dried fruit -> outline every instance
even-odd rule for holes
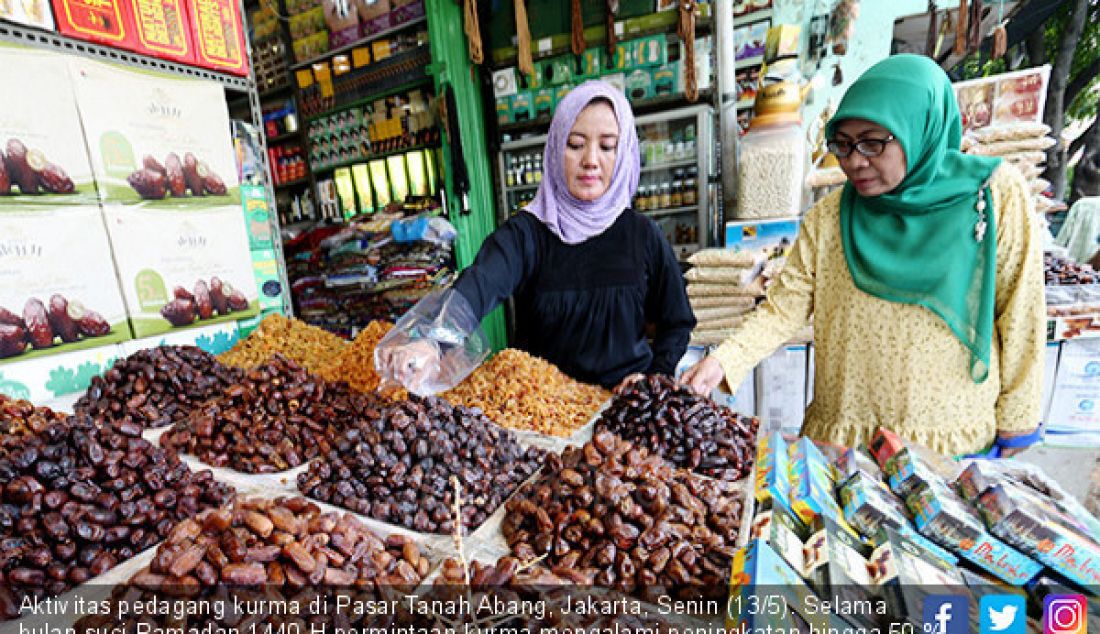
[[[184,156],[182,168],[183,175],[188,188],[193,196],[203,196],[205,193],[204,174],[199,173],[200,166],[197,159],[192,153],[188,152]]]
[[[153,155],[145,155],[143,158],[143,167],[146,169],[152,170],[167,176],[165,166],[160,163]]]
[[[365,393],[375,393],[381,380],[375,369],[374,362],[374,351],[383,336],[393,328],[393,323],[372,320],[356,337],[353,342],[321,366],[318,373],[322,378],[331,381],[346,381],[352,388]],[[397,389],[394,394],[385,396],[394,400],[403,400],[407,398],[407,392]],[[456,402],[448,399],[452,403]]]
[[[143,168],[133,172],[127,180],[130,185],[142,198],[156,200],[163,199],[167,193],[166,178],[162,173],[149,169]]]
[[[173,325],[177,327],[189,325],[193,323],[195,319],[195,303],[185,299],[174,299],[166,304],[160,311],[163,317]]]
[[[18,185],[23,194],[38,194],[38,177],[36,172],[28,163],[28,149],[19,139],[10,139],[6,144],[5,161],[9,177],[14,184]]]
[[[49,322],[48,313],[43,303],[35,297],[27,300],[23,313],[23,320],[26,326],[27,336],[31,344],[37,349],[47,348],[53,346],[54,333]]]
[[[169,153],[166,158],[165,163],[165,169],[168,186],[170,192],[173,197],[182,197],[186,195],[186,181],[184,175],[183,167],[179,157],[174,153]]]
[[[240,341],[230,350],[219,356],[219,360],[231,366],[249,368],[267,361],[277,353],[285,356],[312,372],[316,371],[344,349],[348,343],[334,334],[300,321],[277,314],[273,314],[265,318],[254,332]]]
[[[10,194],[11,188],[11,180],[9,176],[5,160],[1,151],[0,154],[0,195],[6,195]]]
[[[79,333],[77,325],[69,314],[69,302],[61,294],[55,294],[50,298],[49,309],[49,321],[53,330],[60,338],[63,343],[71,343],[77,341]]]
[[[200,279],[195,285],[193,293],[195,300],[194,305],[200,319],[208,319],[213,316],[214,304],[213,306],[211,295],[206,282]]]
[[[0,306],[0,324],[18,326],[22,328],[24,324],[22,320],[19,316]]]
[[[230,312],[223,288],[223,284],[219,277],[213,276],[210,282],[210,296],[215,310],[221,315],[225,315]]]
[[[22,327],[8,324],[0,324],[0,358],[4,358],[14,356],[25,351],[26,347],[26,335],[25,331]]]
[[[77,323],[81,334],[87,337],[93,337],[104,336],[110,333],[111,329],[110,325],[102,315],[94,311],[86,310]]]
[[[230,311],[243,311],[248,309],[248,300],[241,292],[235,289],[227,283],[223,283],[223,291],[226,295],[226,301]]]
[[[180,286],[175,286],[173,293],[174,298],[181,299],[185,299],[194,302],[195,298],[193,294],[189,291]]]
[[[201,164],[200,171],[206,170],[206,174],[203,178],[204,188],[206,192],[212,195],[225,195],[227,192],[227,188],[220,176],[210,170],[205,164]]]
[[[72,180],[63,169],[55,163],[48,162],[38,174],[40,183],[43,189],[51,193],[66,194],[75,192],[75,186]]]

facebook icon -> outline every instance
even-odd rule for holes
[[[923,634],[969,634],[969,616],[968,597],[961,595],[931,595],[925,598],[923,606]]]

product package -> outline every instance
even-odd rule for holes
[[[949,488],[928,482],[920,482],[906,498],[907,506],[914,516],[914,522],[919,532],[938,544],[956,553],[1011,585],[1020,586],[1036,576],[1043,569],[1041,565],[986,531],[975,514],[957,494]]]
[[[764,509],[779,506],[786,509],[790,509],[790,490],[788,476],[790,466],[787,445],[779,431],[759,438],[757,448],[754,495],[759,508]]]
[[[103,346],[130,339],[132,335],[116,276],[100,209],[94,205],[63,207],[19,206],[5,205],[0,212],[0,363],[25,361],[48,355]]]
[[[239,10],[239,4],[233,0],[187,0],[190,20],[195,41],[196,63],[200,66],[221,72],[248,77],[249,72],[242,20]]]
[[[891,614],[904,618],[924,632],[923,605],[928,595],[945,594],[965,594],[966,586],[960,571],[953,563],[947,563],[914,541],[894,530],[887,528],[883,531],[882,544],[871,557],[871,562],[884,561],[882,593]]]
[[[223,87],[215,82],[137,70],[84,58],[69,57],[68,61],[92,164],[101,198],[105,203],[136,206],[153,211],[186,211],[241,203],[235,155]]]
[[[868,552],[866,547],[846,529],[823,515],[815,524],[819,529],[806,542],[804,552],[805,576],[821,598],[830,598],[834,605],[850,605],[873,606],[871,610],[858,610],[847,616],[855,624],[869,628],[881,627],[880,618],[886,615],[886,602],[876,594],[876,589],[867,558]]]
[[[191,36],[191,27],[185,0],[128,0],[133,19],[137,52],[174,62],[191,65],[196,64],[196,57]]]
[[[56,18],[57,30],[62,34],[79,39],[126,50],[138,50],[131,4],[126,0],[51,0]]]

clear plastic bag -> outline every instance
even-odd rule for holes
[[[450,389],[462,381],[485,360],[490,351],[488,340],[466,298],[451,288],[428,294],[405,314],[377,345],[374,352],[375,368],[381,378],[380,390],[392,389],[399,384],[411,393],[421,396],[433,395]]]

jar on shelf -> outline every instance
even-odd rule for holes
[[[683,198],[683,182],[680,180],[673,181],[670,202],[672,207],[680,207],[684,205]]]
[[[758,94],[756,102],[756,116],[752,119],[748,132],[740,139],[740,151],[738,159],[737,218],[748,219],[798,216],[807,197],[805,182],[808,169],[808,149],[800,123],[799,109],[804,92],[794,82],[780,82],[766,87]]]
[[[667,209],[672,207],[671,190],[670,182],[666,181],[661,184],[659,198],[658,207],[661,209]]]

